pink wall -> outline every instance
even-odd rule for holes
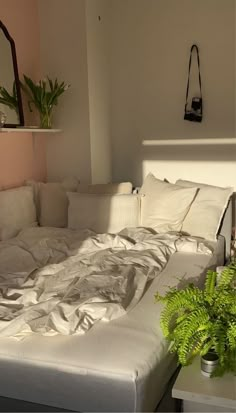
[[[45,138],[40,134],[36,134],[34,144],[32,134],[28,133],[0,133],[0,188],[4,188],[21,185],[25,179],[45,180],[46,176],[46,151]],[[24,73],[35,79],[39,78],[40,72],[40,39],[37,0],[0,0],[0,18],[7,28],[11,36],[15,42],[19,74],[21,78]],[[25,109],[25,124],[31,124],[30,116]]]

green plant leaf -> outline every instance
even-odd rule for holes
[[[0,103],[1,103],[6,106],[15,111],[17,114],[17,116],[19,111],[17,95],[16,84],[14,80],[12,90],[12,94],[9,93],[4,87],[0,87]]]
[[[204,355],[211,349],[215,351],[219,358],[219,365],[215,375],[221,375],[230,370],[236,374],[236,289],[235,285],[236,275],[236,264],[233,262],[225,268],[221,275],[218,285],[216,285],[217,273],[214,271],[208,271],[206,278],[204,289],[202,290],[190,284],[181,290],[174,288],[169,289],[163,297],[157,292],[155,296],[156,301],[165,304],[161,314],[160,322],[164,336],[171,342],[170,352],[177,352],[179,364],[188,365],[197,354]]]
[[[59,83],[57,79],[54,81],[48,77],[45,79],[41,80],[36,84],[32,79],[25,75],[24,76],[24,83],[21,82],[21,86],[23,91],[28,95],[29,99],[29,105],[32,110],[31,104],[32,102],[41,115],[50,115],[54,106],[57,105],[59,96],[63,94],[66,88],[70,87],[63,82]]]

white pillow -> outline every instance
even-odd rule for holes
[[[177,180],[176,184],[186,188],[192,187],[199,188],[197,195],[183,223],[182,231],[194,236],[198,236],[210,240],[215,241],[218,233],[222,218],[228,203],[229,199],[233,193],[233,188],[224,188],[183,180]]]
[[[81,184],[78,185],[77,192],[81,193],[100,194],[131,194],[132,192],[132,183],[130,182],[121,182],[119,183],[98,184],[91,184],[87,185]]]
[[[36,208],[34,203],[33,194],[33,188],[24,186],[18,188],[6,190],[0,192],[0,240],[5,240],[15,236],[22,229],[26,227],[34,226],[36,221]]]
[[[180,186],[164,182],[156,178],[150,173],[146,178],[140,192],[142,194],[141,199],[141,225],[145,227],[151,227],[161,234],[169,231],[181,231],[183,221],[197,192],[197,188],[183,188]]]
[[[68,227],[72,229],[83,229],[87,228],[93,230],[98,233],[116,233],[127,227],[137,227],[139,224],[139,196],[135,195],[126,195],[118,194],[120,195],[96,194],[68,193],[69,202],[68,217]]]
[[[33,187],[34,193],[34,197],[37,208],[37,213],[39,224],[46,227],[67,227],[68,219],[68,200],[66,192],[69,191],[76,191],[78,184],[78,180],[75,178],[66,178],[60,183],[45,183],[32,181],[28,181],[27,184]]]
[[[157,182],[161,182],[170,183],[166,178],[162,179],[158,178],[151,173],[148,173],[148,174],[144,180],[144,181],[141,187],[139,188],[138,193],[142,194],[151,193],[155,190],[155,185]]]

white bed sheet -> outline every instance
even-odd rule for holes
[[[98,322],[107,322],[126,314],[138,303],[143,294],[148,283],[159,275],[167,263],[171,255],[177,251],[211,254],[211,249],[207,248],[202,241],[194,238],[181,236],[177,233],[157,234],[153,229],[137,228],[127,228],[119,234],[92,234],[64,229],[59,230],[57,236],[51,229],[31,228],[25,230],[9,242],[0,244],[0,337],[16,337],[21,338],[33,333],[44,335],[62,335],[84,334]],[[58,262],[62,250],[69,255],[65,260]]]
[[[207,268],[223,264],[222,238],[216,245],[212,256],[187,253],[175,253],[159,277],[155,279],[150,287],[136,307],[123,317],[112,321],[108,324],[98,324],[86,334],[81,336],[28,337],[19,342],[6,338],[0,338],[0,395],[11,398],[19,399],[70,410],[83,411],[153,411],[160,399],[167,383],[175,369],[174,357],[168,353],[168,347],[161,333],[158,320],[162,305],[154,303],[154,294],[157,290],[163,294],[166,288],[177,283],[177,278],[181,278],[185,282],[191,279],[200,281],[200,276]]]

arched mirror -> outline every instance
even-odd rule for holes
[[[6,115],[6,120],[5,127],[15,127],[24,125],[24,120],[20,87],[17,63],[15,44],[8,31],[4,24],[0,20],[0,111]]]

